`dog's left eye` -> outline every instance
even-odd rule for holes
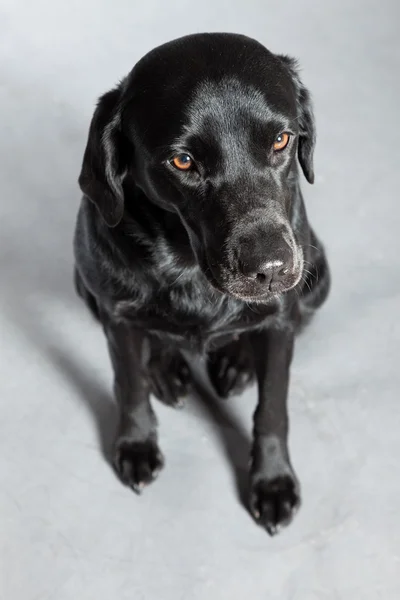
[[[183,154],[178,154],[173,157],[171,161],[172,165],[179,170],[184,171],[188,171],[193,168],[194,164],[193,160],[188,154],[182,153]]]
[[[273,146],[273,151],[278,152],[284,149],[285,149],[288,144],[290,139],[290,135],[288,133],[284,132],[284,133],[279,134],[275,139]]]

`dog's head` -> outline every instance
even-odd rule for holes
[[[177,213],[187,231],[194,255],[205,275],[213,285],[222,291],[245,300],[260,301],[271,295],[289,290],[299,282],[303,266],[302,248],[297,244],[291,225],[293,219],[291,203],[297,183],[297,156],[307,181],[313,182],[314,121],[309,95],[299,79],[294,61],[287,57],[274,55],[257,42],[243,36],[228,34],[200,34],[182,38],[155,49],[143,58],[119,87],[102,97],[93,118],[79,182],[83,191],[96,205],[105,222],[112,228],[121,221],[124,210],[124,178],[129,175],[150,200],[166,210]]]

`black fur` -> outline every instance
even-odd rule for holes
[[[291,520],[300,502],[300,490],[287,450],[288,419],[286,406],[289,372],[295,332],[324,300],[329,288],[329,270],[322,247],[308,223],[299,183],[297,158],[308,181],[314,182],[313,159],[315,127],[310,95],[301,82],[293,59],[272,54],[253,39],[231,34],[200,34],[182,38],[157,48],[144,57],[117,88],[101,97],[93,117],[79,181],[83,194],[75,235],[76,285],[79,293],[105,329],[115,374],[115,392],[120,408],[120,425],[115,444],[115,466],[123,481],[137,491],[153,479],[164,464],[158,445],[156,423],[149,399],[151,391],[170,405],[178,405],[191,386],[190,371],[180,351],[187,349],[207,357],[210,380],[221,397],[240,391],[256,375],[260,395],[254,418],[254,438],[250,479],[250,506],[254,517],[272,534]],[[170,161],[175,155],[185,153],[194,161],[194,170],[178,171]],[[289,145],[279,152],[272,149],[278,135],[289,132]]]

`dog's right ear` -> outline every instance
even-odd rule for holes
[[[96,206],[105,223],[110,227],[115,227],[121,221],[124,210],[124,194],[122,184],[127,171],[129,150],[128,143],[121,130],[120,113],[120,104],[121,92],[118,88],[107,93],[101,97],[94,113],[91,123],[81,171],[78,182],[82,191]]]

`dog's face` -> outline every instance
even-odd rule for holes
[[[247,301],[262,301],[273,294],[285,292],[298,284],[303,268],[302,249],[296,242],[291,225],[291,201],[297,181],[296,156],[308,180],[313,181],[312,157],[315,139],[314,123],[308,94],[299,80],[292,60],[273,55],[258,43],[245,37],[226,34],[192,35],[158,48],[142,59],[119,88],[103,97],[93,119],[80,180],[82,190],[95,202],[109,226],[117,225],[123,214],[122,182],[128,172],[150,200],[166,210],[177,212],[187,231],[194,255],[205,276],[219,290]]]

